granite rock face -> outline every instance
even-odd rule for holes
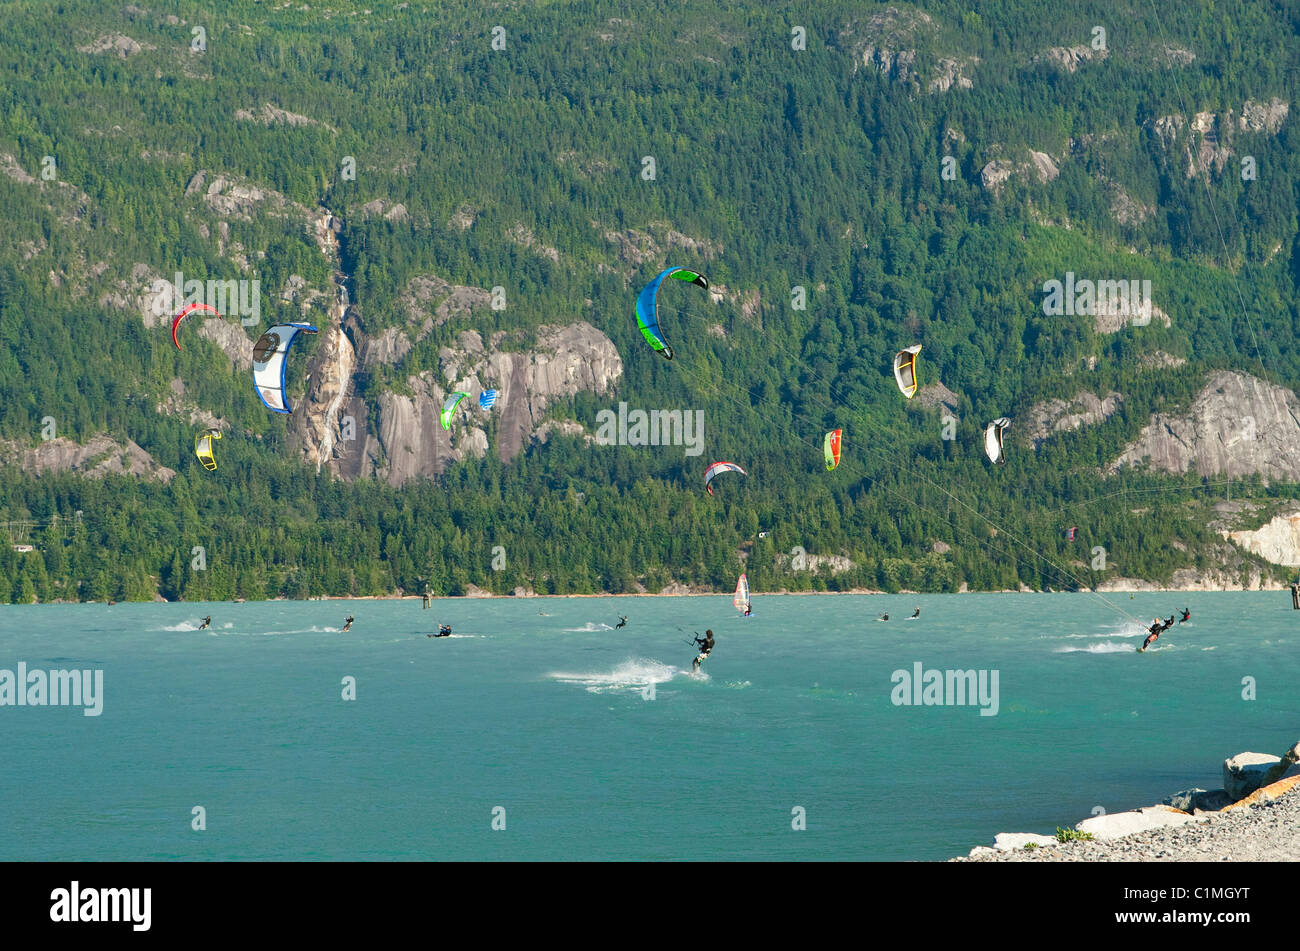
[[[1269,480],[1300,481],[1300,401],[1292,391],[1243,373],[1221,371],[1214,374],[1183,415],[1157,414],[1108,469],[1113,473],[1123,467],[1145,463],[1151,468],[1179,474],[1194,471],[1197,475],[1236,478],[1258,474]]]

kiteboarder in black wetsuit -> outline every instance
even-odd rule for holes
[[[881,616],[878,620],[887,621],[889,620],[889,615],[887,611],[886,613]]]
[[[1190,613],[1189,609],[1185,607],[1183,611],[1182,616],[1178,621],[1179,624],[1186,622],[1190,619]]]
[[[621,629],[627,625],[627,616],[620,616],[620,621],[615,627],[615,629]]]
[[[210,626],[211,620],[211,616],[208,616],[203,619],[203,622],[199,629],[200,630],[206,629]]]
[[[450,624],[441,624],[437,634],[429,634],[428,637],[449,637],[452,633]]]
[[[714,647],[715,639],[711,629],[707,629],[703,639],[697,635],[693,641],[701,647],[699,655],[695,658],[693,665],[693,671],[698,672],[702,660],[706,658]]]
[[[344,628],[342,628],[342,632],[348,632],[350,629],[354,620],[353,616],[349,615],[346,619],[346,622]]]
[[[1169,623],[1162,622],[1159,618],[1154,619],[1153,624],[1148,628],[1149,634],[1137,652],[1144,652],[1173,621],[1173,617],[1171,616]]]
[[[914,619],[919,617],[920,613],[920,607],[916,607],[914,613],[911,617]]]

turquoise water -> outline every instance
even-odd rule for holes
[[[1096,595],[1017,595],[756,597],[754,618],[738,619],[729,597],[442,600],[425,612],[418,601],[12,606],[0,607],[0,667],[103,669],[103,714],[88,718],[77,708],[0,706],[6,768],[0,771],[0,860],[268,859],[570,860],[721,859],[943,859],[989,842],[998,831],[1050,832],[1103,808],[1111,812],[1146,804],[1186,787],[1220,788],[1222,758],[1246,750],[1279,753],[1300,738],[1300,620],[1287,592],[1108,595],[1115,606],[1144,620],[1190,604],[1194,617],[1138,656],[1136,627]],[[930,668],[998,671],[998,713],[982,717],[978,706],[895,706],[893,671]],[[689,677],[692,630],[714,629],[718,644],[699,678]],[[428,640],[441,620],[463,636]],[[1245,677],[1255,677],[1257,700],[1242,700]],[[356,678],[356,700],[342,700],[345,677]],[[190,828],[196,805],[206,812],[206,830]],[[198,617],[211,613],[214,631],[197,632]],[[348,612],[358,618],[349,634],[337,632]],[[622,613],[631,616],[625,631],[608,630]],[[807,828],[793,829],[800,808]]]

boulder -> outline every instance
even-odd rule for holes
[[[1224,789],[1230,800],[1234,802],[1239,801],[1263,786],[1285,775],[1291,767],[1289,763],[1280,770],[1274,768],[1285,762],[1282,758],[1268,754],[1245,752],[1225,760],[1223,765]]]
[[[1300,762],[1300,743],[1296,743],[1289,751],[1285,752],[1279,762],[1266,772],[1261,783],[1261,787],[1275,783],[1287,775],[1291,767]]]
[[[1300,787],[1300,773],[1260,788],[1237,802],[1224,807],[1225,811],[1249,807],[1261,803],[1273,800],[1295,789]]]
[[[1216,811],[1221,809],[1230,802],[1224,790],[1216,790],[1211,792],[1198,788],[1177,792],[1165,800],[1163,804],[1188,813],[1192,813],[1196,811]]]
[[[1156,805],[1134,811],[1102,815],[1088,819],[1076,824],[1075,829],[1090,833],[1099,841],[1111,840],[1161,827],[1181,825],[1201,820],[1181,810],[1165,805]]]

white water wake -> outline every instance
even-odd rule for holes
[[[710,680],[708,674],[702,671],[694,672],[651,659],[630,658],[611,670],[586,672],[553,672],[546,675],[551,679],[583,687],[594,694],[624,691],[641,691],[653,684],[665,683],[680,675],[703,681]]]

